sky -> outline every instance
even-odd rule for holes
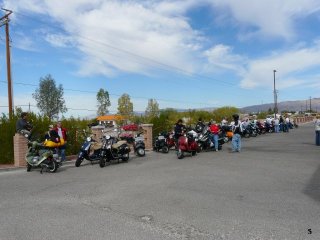
[[[273,91],[275,79],[278,101],[299,100],[320,97],[320,1],[316,0],[146,0],[68,0],[64,1],[48,0],[0,0],[0,7],[12,10],[9,26],[11,45],[11,60],[14,106],[20,106],[24,110],[38,112],[32,95],[39,86],[39,79],[49,74],[53,77],[57,85],[61,84],[64,89],[64,97],[68,111],[64,116],[84,117],[96,115],[97,106],[96,94],[101,87],[109,92],[111,102],[110,113],[117,113],[118,99],[124,92],[130,95],[135,111],[140,112],[145,111],[149,99],[156,99],[160,108],[196,109],[229,106],[241,107],[274,102]],[[3,25],[0,29],[0,113],[8,113],[8,97],[6,64],[5,29]],[[1,11],[1,17],[6,13]]]

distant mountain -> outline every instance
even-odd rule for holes
[[[287,101],[279,102],[278,105],[279,112],[284,111],[305,111],[310,109],[310,100],[297,100],[295,101]],[[241,109],[240,110],[247,113],[254,112],[259,112],[263,111],[264,112],[274,108],[274,103],[269,103],[265,104],[255,105],[245,107]],[[311,109],[315,111],[320,111],[320,98],[312,98],[311,101]]]

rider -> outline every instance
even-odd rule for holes
[[[21,134],[25,136],[26,138],[30,139],[31,135],[31,133],[33,126],[28,121],[28,114],[27,112],[23,112],[21,113],[21,117],[16,123],[16,132]]]
[[[177,150],[178,148],[178,140],[180,136],[182,136],[185,129],[185,125],[184,127],[182,119],[179,119],[176,124],[174,130],[175,146]]]
[[[49,130],[45,135],[45,141],[51,141],[55,143],[59,143],[60,141],[60,137],[57,131],[55,130],[53,125],[49,125]]]
[[[196,125],[195,129],[197,133],[198,133],[202,132],[205,126],[204,122],[203,122],[201,117],[200,119],[199,117],[198,122]]]

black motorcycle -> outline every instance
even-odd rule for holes
[[[91,162],[92,164],[95,160],[96,161],[100,160],[101,150],[101,148],[102,144],[94,140],[92,135],[88,137],[87,137],[82,145],[76,161],[75,164],[76,167],[79,167],[84,159],[85,159]],[[94,150],[92,155],[91,153],[90,155],[91,150],[92,149]]]
[[[154,144],[154,148],[153,146],[154,151],[158,152],[161,151],[164,153],[168,153],[169,151],[169,146],[167,140],[169,136],[169,134],[167,133],[159,133],[159,134],[155,139]]]
[[[133,149],[135,154],[140,157],[145,156],[145,146],[144,139],[141,135],[141,133],[138,133],[135,137],[131,136],[124,136],[119,138],[122,140],[128,141],[127,142],[127,143],[132,145]]]
[[[102,168],[106,166],[106,164],[110,164],[112,160],[117,160],[119,164],[120,160],[121,160],[128,163],[129,157],[130,148],[126,140],[118,140],[118,138],[109,135],[105,135],[103,138],[102,143],[99,162],[100,167]]]
[[[208,127],[205,127],[202,132],[198,136],[198,141],[199,151],[206,151],[215,150],[215,145],[213,141],[212,140],[212,133],[210,132]],[[218,150],[221,150],[224,143],[228,142],[228,138],[226,136],[224,130],[220,131],[218,141]]]

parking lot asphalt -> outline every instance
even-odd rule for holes
[[[242,153],[230,153],[231,147],[230,143],[225,144],[221,152],[203,152],[193,157],[189,156],[179,161],[173,150],[167,154],[149,152],[142,159],[133,155],[129,163],[113,164],[101,169],[98,164],[85,163],[79,168],[74,167],[72,162],[66,164],[55,173],[39,174],[39,170],[28,172],[24,169],[0,172],[0,240],[23,239],[76,239],[80,240],[99,239],[229,239],[320,239],[320,147],[315,146],[314,141],[315,134],[312,124],[304,124],[288,133],[268,134],[254,138],[243,139]]]

